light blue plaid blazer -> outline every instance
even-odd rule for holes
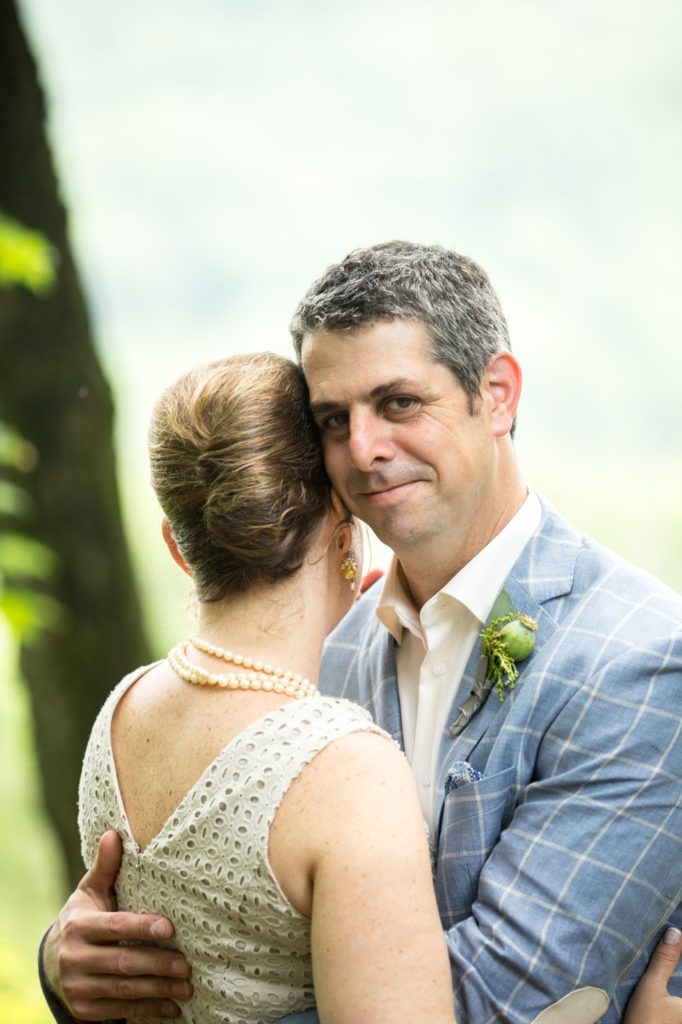
[[[542,521],[504,584],[516,609],[533,617],[539,624],[534,652],[523,665],[515,689],[501,705],[494,690],[461,734],[452,739],[448,731],[474,684],[480,650],[472,653],[440,744],[435,843],[437,900],[449,947],[457,1009],[469,1024],[528,1024],[545,1008],[575,989],[590,986],[606,990],[612,1000],[602,1022],[620,1021],[630,992],[646,964],[651,946],[668,921],[682,928],[682,601],[672,591],[575,531],[544,501]],[[324,691],[359,702],[402,744],[393,640],[373,614],[377,596],[369,591],[328,641],[321,676]],[[457,766],[466,761],[484,777],[471,783]],[[675,990],[682,995],[682,973]]]

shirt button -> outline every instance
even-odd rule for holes
[[[445,672],[447,667],[445,663],[441,661],[439,661],[433,664],[432,670],[433,674],[437,676],[442,676]]]
[[[421,781],[423,787],[427,788],[430,786],[431,782],[430,777],[424,776]]]

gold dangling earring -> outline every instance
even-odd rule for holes
[[[344,578],[345,579],[350,582],[350,587],[351,591],[355,591],[356,581],[355,583],[358,573],[358,566],[357,562],[350,551],[347,557],[341,562],[341,572]]]

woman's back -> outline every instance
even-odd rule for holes
[[[134,673],[118,686],[99,715],[86,753],[80,791],[80,821],[85,861],[92,861],[100,834],[113,826],[123,837],[124,859],[116,890],[120,908],[161,914],[174,920],[177,944],[193,965],[194,996],[183,1008],[183,1018],[197,1024],[211,1021],[250,1024],[277,1020],[285,1013],[314,1006],[309,919],[288,900],[270,863],[270,828],[286,792],[308,763],[328,745],[356,731],[377,731],[365,712],[350,703],[321,698],[285,702],[275,694],[232,694],[195,688],[167,678],[167,667],[161,665]],[[278,850],[275,859],[287,861],[286,850]]]

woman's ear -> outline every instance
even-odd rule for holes
[[[336,551],[342,560],[350,554],[353,542],[353,534],[351,522],[347,519],[338,524],[334,534]]]
[[[483,376],[482,389],[488,396],[490,401],[491,419],[494,434],[499,438],[511,433],[522,387],[522,372],[518,362],[511,352],[506,350],[498,352],[490,359]]]
[[[163,516],[162,523],[162,533],[164,540],[173,559],[184,572],[191,577],[191,571],[184,559],[179,549],[172,533],[168,519]]]
[[[343,558],[349,553],[353,540],[352,524],[353,519],[337,492],[332,488],[330,492],[330,501],[332,520],[337,520],[334,528],[333,539],[336,550]]]

